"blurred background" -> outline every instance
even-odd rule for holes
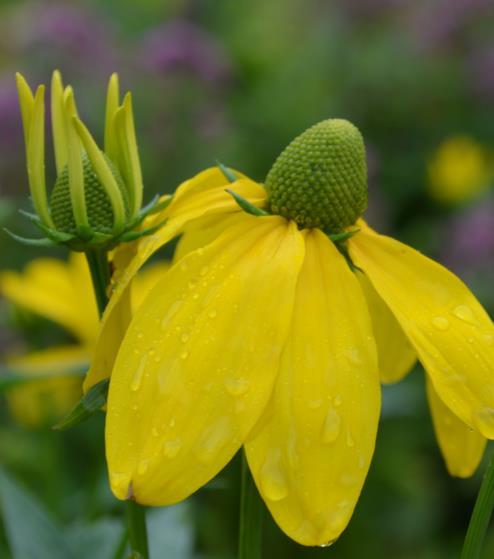
[[[296,135],[315,122],[330,117],[346,117],[359,127],[366,141],[370,190],[369,223],[446,264],[468,284],[492,314],[494,307],[494,8],[491,0],[240,0],[123,0],[63,2],[0,1],[0,224],[28,237],[36,234],[16,210],[29,208],[22,130],[13,73],[20,70],[32,86],[49,82],[53,68],[61,69],[65,82],[74,85],[80,112],[94,134],[101,140],[106,83],[111,72],[118,70],[123,88],[132,90],[147,200],[156,192],[172,191],[182,181],[218,160],[262,181],[278,153]],[[0,528],[0,557],[73,557],[63,546],[78,550],[76,557],[102,559],[119,557],[121,508],[107,490],[101,415],[63,434],[49,428],[73,400],[81,376],[46,390],[28,385],[0,393],[0,502],[4,518]],[[425,396],[422,370],[418,367],[403,383],[384,388],[384,406],[375,459],[355,514],[345,534],[329,549],[306,549],[291,543],[265,514],[265,557],[438,559],[457,557],[481,477],[463,480],[449,478],[435,442]],[[165,549],[169,558],[232,558],[236,551],[239,461],[235,460],[219,477],[180,507],[152,511],[152,550]],[[2,274],[0,310],[2,373],[8,377],[7,362],[48,347],[88,342],[28,302],[29,284],[16,275],[17,297]],[[0,269],[22,271],[31,259],[43,257],[68,259],[64,251],[31,250],[0,234]],[[28,548],[32,539],[52,547],[51,556]],[[55,180],[51,148],[47,149],[48,185]],[[483,556],[494,556],[494,529]]]

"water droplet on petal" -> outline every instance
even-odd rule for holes
[[[459,305],[453,310],[453,314],[461,320],[470,324],[475,324],[475,317],[472,310],[469,306],[465,305]]]
[[[206,464],[211,462],[225,445],[232,439],[232,428],[229,418],[224,418],[211,427],[206,429],[199,444],[196,449],[196,454],[199,461]]]
[[[288,487],[285,475],[281,469],[279,463],[279,459],[276,457],[269,457],[262,468],[261,473],[261,486],[266,498],[272,501],[279,501],[287,497],[288,493]]]
[[[348,429],[347,432],[346,443],[348,447],[354,447],[355,443],[355,442],[350,431],[350,429]]]
[[[163,444],[163,453],[165,457],[170,458],[174,458],[179,452],[182,446],[181,438],[175,438],[177,439],[165,440]]]
[[[183,333],[180,338],[181,340],[181,342],[186,343],[189,339],[190,337],[188,333]]]
[[[322,404],[322,398],[318,398],[318,399],[309,400],[307,404],[310,409],[314,410],[320,408]]]
[[[245,378],[237,377],[225,378],[225,386],[227,390],[231,395],[235,396],[239,396],[244,394],[248,391],[250,384],[249,380]]]
[[[483,341],[489,345],[493,345],[494,343],[494,336],[489,334],[484,334],[482,337]]]
[[[361,353],[358,347],[349,347],[344,352],[345,356],[350,363],[354,365],[360,365],[362,362]]]
[[[201,268],[200,272],[200,276],[204,277],[208,272],[209,269],[208,266],[205,266]]]
[[[142,476],[146,474],[149,468],[149,460],[145,459],[139,462],[137,470],[137,474]]]
[[[333,400],[333,403],[335,407],[339,407],[342,403],[342,396],[339,394],[335,396]]]
[[[449,320],[446,318],[441,316],[437,316],[432,319],[432,323],[433,325],[436,329],[441,331],[445,331],[449,328],[450,324]]]
[[[180,354],[180,358],[183,360],[187,359],[187,358],[189,355],[190,354],[186,351],[185,351]]]
[[[147,356],[144,356],[139,363],[137,368],[133,376],[130,386],[131,390],[135,392],[139,390],[141,386],[145,367],[146,366]]]
[[[323,435],[322,435],[324,443],[330,443],[334,442],[337,438],[340,432],[341,428],[341,419],[339,415],[334,408],[330,407],[328,411],[324,422],[323,429]]]
[[[359,477],[349,472],[344,472],[340,477],[340,483],[345,486],[351,486],[356,485],[359,481]]]
[[[323,544],[319,544],[318,547],[322,548],[326,548],[332,546],[337,540],[338,539],[333,539],[328,542]]]
[[[127,495],[130,482],[131,478],[130,474],[126,473],[114,472],[110,472],[110,480],[112,485],[115,490],[115,492]]]
[[[169,324],[169,323],[181,307],[183,304],[183,300],[179,299],[172,304],[169,309],[165,315],[162,319],[160,325],[162,329],[164,329],[168,328]]]
[[[208,314],[209,318],[211,318],[211,319],[216,317],[217,315],[217,311],[213,309],[211,310],[210,310]]]

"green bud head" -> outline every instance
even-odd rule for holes
[[[114,219],[112,207],[109,197],[100,182],[87,155],[83,154],[84,193],[89,224],[91,229],[103,233],[110,233],[113,227]],[[68,166],[65,166],[57,179],[51,194],[50,204],[52,218],[57,230],[72,234],[77,234],[77,227],[73,213],[70,191]],[[105,156],[107,162],[117,183],[123,199],[127,217],[129,213],[128,195],[121,175],[109,158]]]
[[[336,232],[354,224],[367,207],[367,174],[364,142],[359,130],[350,122],[340,119],[329,119],[312,126],[292,141],[278,157],[268,174],[265,183],[271,212],[296,221],[300,228],[311,228],[316,227]]]

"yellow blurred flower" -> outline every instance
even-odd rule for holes
[[[418,357],[426,370],[430,400],[439,441],[452,474],[467,476],[476,468],[487,438],[494,438],[494,326],[467,286],[445,268],[397,240],[376,233],[360,217],[366,206],[365,154],[361,135],[348,121],[330,120],[316,125],[294,140],[279,157],[267,177],[265,187],[243,176],[211,168],[181,185],[165,214],[169,220],[161,231],[141,245],[121,276],[105,313],[93,363],[85,383],[86,389],[111,373],[106,430],[107,459],[112,489],[116,497],[158,506],[183,500],[217,474],[243,445],[255,483],[277,524],[292,538],[303,545],[326,545],[337,538],[349,522],[363,486],[373,454],[380,412],[380,381],[392,382],[404,377]],[[115,340],[112,325],[131,278],[154,252],[184,230],[174,263],[137,310],[123,340]],[[224,190],[230,187],[246,214]]]
[[[493,168],[487,151],[484,147],[468,136],[457,135],[446,139],[439,147],[430,161],[428,167],[428,188],[431,196],[438,201],[444,203],[457,203],[471,199],[486,189],[493,177]]]
[[[56,323],[72,335],[74,343],[33,352],[27,355],[9,355],[7,361],[8,366],[22,376],[32,376],[33,382],[27,382],[8,391],[7,398],[10,410],[17,422],[28,427],[34,427],[57,420],[69,411],[81,395],[82,377],[77,372],[86,371],[92,357],[99,330],[99,320],[89,271],[84,255],[72,252],[67,262],[51,258],[39,258],[29,263],[23,272],[3,271],[0,275],[0,293],[12,303]],[[166,268],[165,264],[150,266],[134,284],[132,294],[132,307],[136,308]]]

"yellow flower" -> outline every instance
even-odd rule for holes
[[[487,188],[493,176],[493,170],[486,151],[483,147],[469,137],[458,135],[446,139],[439,147],[428,165],[429,192],[433,198],[444,203],[456,203],[469,200]]]
[[[243,445],[258,489],[277,523],[292,538],[303,545],[324,545],[335,540],[345,528],[357,503],[373,454],[380,411],[380,377],[387,382],[402,378],[418,356],[427,373],[432,407],[442,447],[459,475],[466,475],[487,438],[494,438],[494,329],[490,319],[464,284],[446,269],[402,243],[375,232],[359,217],[366,207],[365,155],[362,138],[356,128],[346,121],[330,120],[316,125],[294,140],[275,162],[264,187],[242,176],[229,185],[220,169],[210,169],[180,186],[165,213],[169,221],[157,234],[143,242],[120,277],[104,318],[94,361],[86,381],[86,390],[111,372],[106,429],[107,458],[112,490],[119,499],[133,498],[146,505],[166,505],[185,499],[219,472]],[[131,279],[150,256],[173,237],[184,232],[172,267],[159,281],[134,316],[120,345],[111,332]],[[224,190],[229,186],[244,208],[260,216],[246,214]],[[457,450],[448,444],[461,437]]]
[[[23,272],[5,271],[0,274],[0,291],[4,297],[16,305],[56,323],[72,335],[76,342],[23,355],[10,355],[7,361],[9,367],[21,375],[32,376],[33,381],[11,389],[7,395],[9,407],[16,421],[27,427],[35,427],[58,419],[68,412],[81,395],[81,377],[72,373],[86,370],[93,354],[99,328],[99,319],[92,289],[91,277],[84,256],[72,252],[67,262],[51,258],[39,258],[29,263]],[[149,266],[133,285],[132,306],[136,308],[166,268],[166,264]]]

